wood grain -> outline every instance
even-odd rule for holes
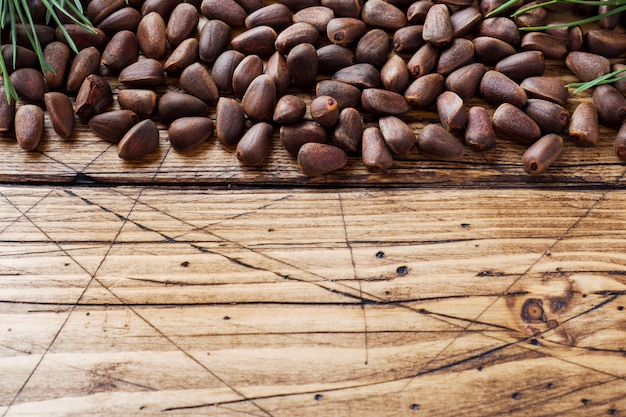
[[[526,175],[520,162],[524,147],[500,137],[494,149],[480,153],[469,150],[460,162],[436,162],[417,152],[380,175],[368,172],[357,156],[351,156],[345,169],[308,179],[280,144],[277,125],[271,155],[260,168],[245,168],[213,137],[190,152],[177,152],[169,146],[166,126],[160,125],[160,150],[144,160],[130,163],[119,160],[115,146],[101,139],[76,119],[76,132],[69,140],[57,137],[46,114],[46,135],[35,152],[22,152],[11,134],[0,133],[0,416],[414,416],[562,416],[619,415],[626,413],[626,312],[626,223],[624,186],[625,164],[613,154],[614,127],[602,127],[598,147],[579,148],[567,136],[563,155],[544,175]],[[403,118],[418,135],[424,124],[438,122],[434,109],[408,112]],[[563,63],[548,60],[546,74],[577,82]],[[571,94],[567,110],[592,99],[589,93]],[[157,93],[181,90],[176,78]],[[466,105],[485,105],[491,115],[495,109],[475,96]],[[122,87],[115,77],[107,76],[116,95]],[[365,114],[366,126],[376,126],[376,119]],[[312,93],[297,93],[309,103]]]
[[[167,135],[167,126],[160,124],[160,145],[157,151],[141,161],[127,162],[118,158],[116,146],[99,138],[76,118],[76,132],[70,139],[63,139],[55,133],[46,113],[46,131],[43,141],[34,152],[23,152],[10,134],[0,132],[0,183],[19,183],[115,185],[137,184],[229,186],[261,186],[366,187],[370,185],[416,187],[526,187],[623,187],[624,163],[614,153],[613,144],[617,128],[602,126],[599,146],[591,148],[578,147],[565,133],[566,144],[562,155],[548,171],[538,177],[525,174],[521,161],[525,146],[499,137],[493,149],[483,152],[468,150],[460,162],[435,162],[417,151],[406,160],[400,160],[386,173],[369,173],[357,155],[351,156],[347,165],[342,169],[320,177],[308,178],[301,173],[294,158],[284,150],[279,139],[279,125],[275,126],[275,140],[270,154],[262,166],[255,168],[241,166],[235,157],[234,148],[224,148],[214,136],[191,151],[177,152],[171,148]],[[435,110],[420,111],[413,109],[402,117],[418,135],[425,123],[439,123]],[[547,61],[546,75],[559,77],[569,82],[577,81],[561,61]],[[571,97],[566,107],[572,112],[578,103],[592,100],[589,92],[575,93],[571,90]],[[466,106],[483,105],[491,115],[495,108],[476,96],[467,101]],[[180,91],[176,78],[171,78],[167,87],[158,89],[159,96],[168,91]],[[365,113],[364,118],[366,126],[376,126],[377,119]],[[123,87],[113,75],[109,79],[115,93]],[[309,103],[313,95],[292,91]],[[119,108],[115,101],[112,109]],[[213,107],[210,116],[215,117]]]
[[[256,415],[261,416],[350,415],[605,415],[626,410],[625,313],[626,235],[625,196],[619,191],[464,190],[434,189],[422,192],[410,189],[382,190],[205,190],[200,188],[3,186],[0,190],[0,373],[0,414],[4,416],[33,415]],[[544,315],[535,321],[522,314],[528,302],[540,305]]]

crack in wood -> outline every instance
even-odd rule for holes
[[[84,296],[94,279],[97,272],[104,262],[107,255],[113,246],[114,238],[93,275],[88,270],[70,254],[67,252],[55,241],[38,225],[28,216],[27,212],[23,212],[5,196],[5,199],[14,207],[36,228],[51,242],[56,245],[59,249],[63,253],[85,272],[90,276],[90,279],[77,299],[75,304],[70,308],[65,318],[36,363],[34,367],[7,406],[2,416],[5,417],[9,412],[39,367],[61,333],[67,324],[76,306]],[[116,237],[119,236],[124,225],[124,222],[118,230]],[[42,199],[38,201],[44,201]]]
[[[277,262],[282,266],[293,268],[308,275],[316,277],[320,281],[314,281],[296,278],[290,275],[288,279],[300,282],[315,285],[324,290],[353,299],[363,300],[363,293],[358,294],[354,294],[324,285],[325,283],[332,284],[337,284],[344,287],[344,290],[353,290],[355,289],[347,285],[343,285],[334,280],[331,280],[325,277],[306,270],[298,266],[268,255],[264,253],[258,252],[236,241],[226,238],[210,230],[202,229],[203,232],[224,242],[232,244],[239,248],[273,262]],[[196,227],[185,220],[179,218],[152,206],[146,204],[147,207],[173,219],[181,222],[189,226]],[[204,253],[210,253],[218,255],[230,260],[231,258],[224,254],[217,251],[210,251],[204,248],[198,247],[194,247],[198,250],[200,250]],[[278,272],[279,268],[273,270],[262,268],[261,270],[272,273],[283,278],[285,277]],[[156,231],[154,232],[168,238],[165,234]],[[366,294],[370,297],[374,297],[372,294]],[[186,242],[178,242],[181,243],[188,243]]]
[[[214,372],[186,351],[168,336],[157,328],[154,324],[141,315],[135,308],[126,304],[124,300],[120,297],[96,277],[97,273],[124,227],[128,222],[138,225],[135,221],[130,219],[131,214],[140,200],[142,194],[145,189],[142,189],[133,200],[130,210],[126,216],[116,215],[123,220],[115,238],[112,241],[98,268],[91,278],[81,295],[69,313],[67,318],[42,356],[41,360],[35,367],[31,374],[32,376],[56,339],[65,326],[71,314],[85,294],[92,281],[97,282],[123,305],[131,311],[161,336],[187,357],[204,369],[226,387],[245,400],[249,402],[266,415],[272,417],[272,414],[265,410],[253,401],[249,401],[245,395]],[[15,396],[7,408],[5,415],[10,410],[11,406],[19,396],[21,392],[30,379],[30,377]],[[162,235],[167,238],[165,234],[154,231]],[[146,227],[142,230],[150,229]],[[99,207],[100,205],[93,203]]]
[[[364,309],[366,304],[369,305],[391,305],[405,308],[409,308],[414,311],[423,314],[427,314],[429,317],[434,316],[438,316],[443,319],[464,320],[471,320],[469,319],[463,318],[452,316],[453,315],[448,316],[444,314],[430,312],[424,309],[417,310],[409,306],[402,306],[401,303],[411,302],[406,300],[390,302],[383,299],[374,295],[371,295],[372,299],[366,299],[362,291],[361,282],[365,279],[357,277],[355,263],[354,258],[351,253],[351,259],[353,267],[353,279],[359,283],[359,297],[354,296],[354,294],[349,294],[353,297],[350,302],[354,305]],[[603,301],[600,305],[594,305],[589,311],[579,314],[576,316],[568,318],[568,320],[563,322],[562,324],[576,319],[583,316],[585,314],[596,309],[604,308],[607,305],[623,295],[625,293],[621,291],[597,291],[589,294],[594,294],[605,297],[612,297],[612,299],[608,299]],[[498,336],[494,337],[494,335],[490,332],[496,332],[496,330],[488,330],[477,331],[470,328],[473,325],[480,324],[478,320],[472,320],[467,328],[463,330],[463,333],[478,333],[491,338],[495,340],[502,341],[501,339],[515,329],[510,328],[503,326],[503,328],[498,330]],[[559,358],[556,354],[550,355],[549,348],[540,346],[538,347],[523,346],[524,348],[529,349],[540,349],[543,355],[555,357],[553,358],[557,359],[579,366],[583,366],[583,365],[567,360],[567,358]],[[347,222],[342,209],[342,219],[346,238],[344,243],[350,247],[353,243],[348,239],[347,226]],[[126,304],[119,307],[128,308],[132,310],[137,310],[137,308],[147,305],[141,304]],[[238,248],[244,248],[257,255],[262,255],[258,252],[251,249],[244,245],[239,242],[235,242]],[[567,231],[563,233],[558,237],[557,242],[565,238],[568,234],[573,228],[573,224]],[[134,206],[144,203],[138,195],[134,200]],[[133,222],[131,216],[132,212],[122,220],[126,223]],[[81,306],[85,305],[86,306],[91,305],[86,303],[77,303],[73,304],[68,304],[75,308]],[[111,289],[107,288],[103,285],[106,290],[117,298],[123,303],[125,301],[118,297],[117,297]],[[530,339],[525,338],[511,343],[516,344],[524,343]],[[504,294],[506,293],[499,293],[494,296],[500,297],[507,297],[514,293]],[[249,266],[258,270],[267,271],[275,268],[265,269],[261,269],[257,268],[253,263]],[[298,282],[298,278],[294,279],[285,275],[278,275],[282,278],[292,279]],[[254,401],[254,397],[249,399],[242,399],[238,401],[241,402]],[[515,295],[518,296],[522,296],[527,295],[527,292],[520,292]],[[614,271],[615,275],[622,275],[625,273],[622,271]],[[313,274],[303,269],[303,272],[307,273],[306,277],[310,277]],[[160,284],[168,285],[167,282],[161,282],[157,280],[155,283]],[[185,354],[187,354],[182,348],[175,345],[179,350]],[[173,308],[184,304],[174,304],[170,306]],[[102,284],[95,274],[94,275],[95,280],[101,284]],[[590,368],[589,369],[596,372],[603,372],[596,369]],[[311,284],[311,282],[305,279],[301,281]],[[441,366],[447,365],[454,366],[454,363],[448,363]],[[450,368],[443,368],[439,367],[435,369],[445,370]],[[378,334],[381,332],[372,331],[371,334]],[[590,350],[594,348],[588,348],[580,347],[580,349],[586,349]],[[363,334],[359,331],[355,331],[354,334]],[[151,229],[143,229],[138,226],[142,230],[147,231],[151,231]],[[153,326],[152,328],[159,333],[159,330]],[[169,213],[159,211],[162,213],[169,216]],[[423,301],[422,299],[410,300],[413,301]],[[523,274],[519,276],[520,279],[527,274]],[[607,271],[600,271],[602,273],[606,275]],[[248,334],[262,334],[260,333],[255,333],[249,332]],[[439,352],[438,356],[442,356],[443,352]],[[587,217],[581,217],[579,220],[580,221]],[[54,243],[61,245],[61,241]],[[142,281],[142,279],[138,277],[137,281]],[[370,334],[366,326],[365,331]],[[525,272],[529,273],[532,267]],[[385,382],[376,381],[376,383],[383,383]],[[591,211],[591,207],[587,212],[587,214]],[[321,277],[321,279],[327,280],[327,278]],[[144,319],[144,321],[150,325],[151,324]],[[449,334],[457,332],[458,331],[449,332]],[[113,242],[117,244],[120,242],[115,242],[116,238]],[[183,242],[177,242],[175,239],[174,242],[179,243],[183,243]],[[333,289],[326,289],[332,292]],[[293,331],[288,334],[295,334]],[[220,407],[220,404],[217,404],[216,407]],[[434,299],[438,299],[440,297],[434,297]],[[619,352],[609,352],[612,353],[621,353]],[[434,359],[429,362],[432,364]],[[306,303],[307,305],[311,305],[311,303]],[[537,337],[535,334],[531,337]],[[599,200],[594,203],[598,204]],[[453,340],[457,340],[458,336],[459,335]],[[83,203],[88,204],[84,200]],[[159,304],[155,304],[155,305],[163,306]],[[120,308],[116,306],[112,308]],[[135,315],[139,312],[135,311]],[[186,245],[189,242],[184,242]],[[349,288],[354,290],[354,288],[350,287]],[[241,266],[248,266],[247,264]],[[134,279],[133,277],[128,279]],[[453,298],[452,296],[447,298]],[[268,332],[263,334],[269,334]],[[315,391],[316,394],[319,391]],[[275,398],[273,397],[267,397],[270,398]],[[240,259],[235,259],[238,261]],[[444,299],[445,297],[440,298]],[[194,356],[189,354],[187,355]],[[75,196],[77,196],[75,192]],[[551,273],[547,273],[548,275]],[[147,282],[150,280],[146,280]],[[489,323],[485,323],[489,325]],[[88,287],[84,288],[87,289]],[[493,296],[495,295],[488,295]],[[365,316],[364,319],[365,322]]]
[[[37,370],[67,324],[78,303],[82,300],[88,289],[94,281],[99,270],[104,263],[117,238],[119,237],[127,221],[123,220],[120,226],[96,269],[92,275],[88,270],[79,262],[67,252],[38,225],[27,214],[34,206],[25,212],[21,210],[9,199],[3,194],[4,199],[17,210],[36,228],[51,242],[78,266],[91,277],[90,278],[81,293],[56,332],[24,382],[10,401],[1,417],[5,417],[9,412]],[[131,206],[127,215],[123,217],[118,215],[119,218],[127,219],[129,218],[144,190],[142,188],[138,193]],[[46,196],[38,201],[42,201],[52,193],[52,189]],[[154,175],[158,174],[158,168]]]
[[[529,272],[542,259],[546,256],[546,253],[550,253],[559,241],[563,240],[572,230],[590,214],[593,209],[599,205],[601,201],[605,200],[610,191],[607,190],[602,193],[581,216],[564,231],[561,235],[556,238],[550,246],[547,251],[541,252],[537,258],[525,271],[518,275],[506,289],[507,292]],[[474,320],[471,320],[465,328],[455,337],[437,354],[428,362],[423,366],[427,366],[436,360],[454,344],[465,330],[469,328],[493,306],[500,297],[499,295],[477,315]],[[615,182],[617,184],[626,174],[626,170],[625,169]],[[412,384],[413,380],[409,380],[402,390],[406,390]],[[562,358],[556,358],[562,360]],[[595,370],[599,372],[603,371]]]
[[[512,346],[516,345],[517,342],[505,344],[478,354],[449,363],[433,369],[420,372],[404,377],[365,383],[355,383],[343,387],[328,389],[300,391],[296,392],[280,393],[263,396],[257,396],[250,399],[256,401],[273,399],[294,396],[332,393],[359,388],[383,385],[391,382],[395,382],[412,379],[446,370],[463,364],[481,359]],[[242,402],[238,400],[224,401],[218,403],[204,404],[200,404],[167,408],[161,411],[168,412],[189,410],[214,407],[218,405],[229,404],[236,404]]]
[[[348,234],[347,226],[343,204],[342,193],[337,193],[339,207],[346,245],[349,250],[353,276],[353,280],[357,280],[358,284],[359,296],[361,300],[361,308],[363,319],[363,323],[364,349],[365,353],[364,364],[367,365],[369,360],[368,335],[368,328],[366,308],[365,309],[366,301],[364,297],[363,298],[362,282],[357,276],[356,267],[353,250]],[[368,303],[370,300],[367,300]]]

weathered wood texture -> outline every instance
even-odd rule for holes
[[[525,174],[520,158],[527,147],[499,137],[495,147],[489,151],[477,152],[469,149],[461,162],[438,162],[416,152],[408,160],[399,161],[386,173],[368,173],[358,156],[352,156],[345,168],[320,177],[308,178],[301,173],[294,158],[284,150],[278,136],[279,126],[275,127],[275,141],[271,152],[264,164],[257,168],[244,167],[239,164],[232,149],[222,147],[213,135],[207,142],[188,152],[178,152],[172,149],[167,139],[167,126],[160,125],[161,139],[159,150],[143,160],[129,163],[118,158],[116,146],[97,137],[76,118],[76,133],[69,139],[62,139],[54,131],[46,114],[46,133],[40,146],[33,152],[23,152],[10,134],[0,132],[0,183],[46,183],[123,185],[128,184],[188,184],[218,186],[232,185],[275,186],[342,186],[365,187],[373,185],[416,187],[430,186],[447,187],[469,186],[474,187],[596,187],[600,186],[623,187],[624,162],[615,157],[613,144],[617,129],[613,127],[602,127],[600,145],[591,149],[577,146],[565,136],[566,144],[563,154],[548,171],[538,177]],[[439,123],[436,111],[413,110],[402,117],[418,134],[425,123]],[[546,75],[555,75],[569,82],[578,81],[561,62],[547,61]],[[592,100],[589,92],[572,94],[566,107],[572,112],[579,102]],[[474,96],[465,105],[484,105],[491,115],[495,108]],[[159,94],[180,89],[175,78],[169,80],[169,86],[158,90]],[[116,92],[122,87],[115,77],[108,77]],[[376,126],[376,118],[365,115],[366,126]],[[312,95],[294,92],[310,102]],[[115,101],[112,109],[119,108]]]
[[[0,416],[170,415],[339,416],[369,415],[394,416],[607,415],[626,412],[626,318],[624,313],[626,232],[625,195],[619,191],[463,190],[259,190],[208,191],[196,188],[3,186],[0,197]]]
[[[166,127],[161,124],[160,149],[144,161],[129,163],[118,159],[116,147],[97,137],[77,120],[75,136],[65,140],[55,135],[46,114],[46,137],[34,153],[20,150],[11,134],[0,133],[0,416],[350,416],[584,416],[626,414],[626,325],[624,296],[626,292],[626,196],[622,192],[626,167],[612,151],[616,129],[603,127],[600,145],[594,148],[579,148],[566,137],[566,150],[550,170],[538,177],[525,174],[520,160],[525,148],[501,137],[494,149],[481,153],[469,151],[461,162],[436,162],[416,153],[383,174],[370,174],[355,155],[343,170],[308,179],[280,144],[277,131],[269,159],[260,168],[241,168],[232,149],[222,148],[214,137],[190,152],[178,153],[169,146]],[[417,133],[438,116],[431,111],[411,111],[403,117]],[[548,61],[546,74],[577,82],[561,62]],[[566,108],[591,99],[589,93],[573,94]],[[157,92],[180,89],[175,79]],[[115,93],[122,87],[110,76]],[[465,104],[484,104],[478,97]],[[368,127],[377,121],[366,115]]]

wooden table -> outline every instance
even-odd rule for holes
[[[626,222],[625,166],[611,150],[615,129],[604,128],[598,148],[579,148],[567,139],[564,154],[544,176],[527,176],[521,165],[522,146],[502,139],[487,153],[468,152],[461,162],[436,162],[416,153],[384,174],[368,174],[357,156],[342,170],[317,178],[305,178],[277,140],[267,163],[256,169],[240,167],[231,149],[223,149],[214,138],[187,154],[171,150],[163,128],[159,151],[142,162],[129,163],[119,160],[115,148],[81,127],[73,139],[62,140],[49,130],[36,152],[24,153],[9,135],[2,136],[0,150],[0,415],[129,416],[141,415],[298,416],[497,416],[626,415]],[[416,131],[437,117],[432,111],[406,115]],[[584,92],[571,98],[570,109],[591,96]],[[552,62],[549,72],[563,74],[563,68]]]

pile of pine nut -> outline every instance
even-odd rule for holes
[[[492,16],[503,0],[279,0],[269,3],[262,0],[93,0],[85,2],[85,13],[95,28],[92,32],[68,22],[62,25],[79,49],[73,52],[59,27],[51,26],[37,1],[30,1],[37,31],[49,68],[42,72],[23,27],[18,23],[16,50],[8,43],[2,47],[10,80],[20,96],[17,102],[6,99],[5,86],[0,87],[0,133],[13,136],[23,150],[35,150],[42,139],[46,111],[56,134],[65,138],[73,136],[76,123],[88,125],[95,135],[116,145],[119,157],[129,161],[143,158],[159,148],[160,129],[166,129],[169,142],[176,151],[187,151],[214,137],[245,166],[261,166],[274,146],[275,134],[306,176],[319,176],[344,167],[350,157],[359,157],[370,172],[383,172],[415,152],[436,160],[459,161],[467,148],[482,152],[491,149],[497,141],[512,141],[526,146],[521,160],[526,173],[541,174],[561,155],[566,139],[584,147],[598,145],[600,125],[617,129],[614,148],[617,158],[626,159],[626,115],[625,82],[594,86],[592,102],[580,102],[572,113],[566,107],[572,91],[561,78],[545,76],[546,60],[560,60],[580,81],[589,81],[626,66],[612,62],[626,51],[626,34],[616,29],[622,24],[619,13],[584,29],[578,26],[526,32],[519,28],[550,25],[555,14],[592,15],[600,10],[561,2],[510,18],[510,14],[524,5],[521,1],[511,9]],[[434,110],[440,119],[417,130],[404,117],[413,110]],[[116,75],[122,89],[114,95],[107,79]],[[314,98],[307,104],[300,95],[312,91]],[[178,85],[179,91],[163,90],[169,84]]]

